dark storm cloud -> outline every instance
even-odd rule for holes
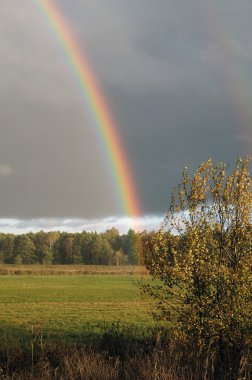
[[[178,182],[182,168],[187,164],[192,169],[211,156],[214,160],[233,161],[237,155],[245,154],[249,148],[251,116],[248,112],[252,81],[249,75],[252,63],[252,29],[251,25],[252,5],[249,1],[238,2],[232,1],[221,3],[213,1],[210,9],[207,1],[193,0],[168,1],[164,0],[125,0],[57,0],[59,7],[72,25],[80,46],[86,54],[104,90],[105,96],[118,123],[137,185],[144,214],[160,214],[167,210],[170,189]],[[68,67],[65,57],[47,23],[33,1],[2,0],[0,4],[0,74],[1,78],[0,97],[0,116],[1,128],[0,151],[0,179],[1,217],[35,218],[58,217],[97,218],[121,214],[120,203],[116,198],[115,188],[102,148],[88,120],[78,88]],[[242,92],[247,104],[243,109],[237,100],[235,90]],[[236,78],[235,84],[229,82],[231,72],[235,72]],[[241,112],[245,113],[242,128],[239,124]]]

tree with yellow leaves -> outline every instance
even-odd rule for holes
[[[249,367],[249,351],[251,353],[252,309],[252,226],[251,222],[252,200],[252,179],[249,169],[251,158],[238,159],[233,170],[221,163],[214,166],[212,160],[202,163],[192,177],[186,167],[183,172],[181,184],[173,191],[169,211],[159,232],[151,243],[151,252],[146,259],[146,264],[153,278],[161,280],[157,285],[150,283],[144,286],[144,291],[158,301],[158,318],[171,321],[175,339],[194,348],[205,361],[205,365],[208,369],[211,361],[212,375],[214,379],[223,379],[228,370],[231,379],[238,378],[240,373]]]

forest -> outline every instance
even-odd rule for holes
[[[60,232],[55,231],[51,232],[44,232],[30,233],[19,235],[0,233],[0,263],[5,264],[76,264],[99,265],[142,265],[144,261],[144,250],[153,233],[145,231],[139,233],[130,228],[127,234],[120,234],[116,228],[112,228],[103,233],[89,232],[74,233]]]

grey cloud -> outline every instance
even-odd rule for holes
[[[8,165],[4,164],[0,164],[0,177],[7,177],[11,175],[12,173],[12,168]]]
[[[188,63],[189,53],[193,64],[195,51],[194,42],[178,29],[176,21],[170,13],[170,3],[159,2],[154,5],[150,2],[139,2],[136,6],[136,2],[126,5],[121,2],[113,1],[108,2],[94,1],[91,4],[74,2],[72,7],[66,2],[66,14],[72,13],[73,20],[79,20],[81,13],[84,21],[78,30],[82,38],[83,46],[103,79],[110,84],[133,89],[156,87],[168,87],[177,81],[182,81],[190,78],[194,70]],[[82,11],[76,16],[73,11],[77,3]],[[170,23],[174,26],[174,30],[170,31]],[[85,12],[87,6],[89,11]]]
[[[210,2],[195,0],[168,1],[164,0],[118,0],[57,0],[58,5],[71,25],[81,48],[87,57],[116,119],[137,186],[144,215],[161,215],[167,210],[170,190],[180,179],[180,173],[186,163],[193,171],[200,162],[209,158],[232,162],[237,155],[245,155],[251,148],[251,96],[252,34],[251,19],[252,5],[250,1]],[[47,22],[34,1],[2,0],[0,4],[0,132],[0,163],[8,163],[13,171],[6,181],[1,181],[0,194],[2,203],[1,216],[25,219],[45,218],[44,228],[52,217],[61,218],[59,224],[64,220],[73,219],[71,223],[80,223],[76,219],[91,219],[94,226],[97,219],[122,214],[121,203],[115,187],[115,179],[112,174],[98,133],[89,119],[86,106],[65,56]]]
[[[199,85],[206,75],[211,82],[211,73],[206,63],[206,58],[202,63],[202,55],[207,55],[218,64],[223,58],[225,48],[224,43],[236,44],[242,56],[244,48],[248,52],[251,45],[251,24],[239,22],[239,33],[231,33],[227,20],[235,27],[237,18],[241,20],[241,15],[250,14],[252,9],[250,2],[244,2],[240,10],[232,4],[224,9],[218,4],[210,6],[214,9],[213,15],[209,16],[207,3],[197,1],[170,1],[137,1],[123,2],[114,1],[106,2],[94,1],[90,7],[88,15],[85,19],[85,10],[86,2],[82,5],[84,21],[82,31],[83,43],[86,47],[90,57],[94,57],[94,65],[108,83],[126,88],[133,87],[135,91],[141,87],[156,88],[165,87],[168,91],[181,84],[194,83]],[[230,57],[224,59],[236,60],[235,53]],[[230,54],[235,47],[229,46]],[[215,20],[217,32],[215,32]]]
[[[77,101],[78,97],[75,90],[75,86],[69,74],[69,69],[63,52],[57,40],[48,26],[45,19],[36,2],[25,0],[21,2],[3,0],[0,6],[1,12],[0,35],[0,63],[1,81],[0,98],[2,102],[7,101],[9,104],[27,100],[30,105],[42,103],[59,103],[63,105],[69,102]],[[69,87],[73,89],[74,90],[69,92]]]

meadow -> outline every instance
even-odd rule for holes
[[[143,347],[152,350],[156,343],[156,328],[151,315],[152,305],[151,301],[142,296],[139,287],[139,281],[149,279],[146,269],[142,267],[74,266],[28,266],[0,265],[0,379],[72,379],[76,378],[85,379],[112,379],[127,378],[125,370],[130,378],[134,378],[135,366],[125,364],[139,353],[139,364]]]
[[[151,313],[155,308],[154,303],[142,295],[139,286],[139,281],[149,281],[150,277],[144,267],[72,266],[30,266],[0,265],[0,379],[13,380],[75,380],[107,380],[131,379],[144,380],[199,380],[204,379],[215,380],[214,367],[214,357],[210,358],[207,367],[193,347],[186,347],[173,340],[169,324],[154,322]],[[229,369],[225,367],[225,375],[221,379],[234,380]],[[250,379],[251,369],[245,362],[246,366],[244,379]]]
[[[63,335],[67,337],[79,336],[90,330],[97,331],[106,324],[117,323],[142,326],[153,326],[153,321],[149,312],[150,308],[150,301],[142,298],[138,284],[141,277],[138,273],[143,272],[141,268],[114,268],[103,267],[96,270],[95,266],[90,268],[56,267],[54,272],[51,267],[38,268],[40,267],[5,267],[5,271],[13,274],[0,275],[0,326],[4,326],[4,332],[8,331],[7,336],[11,336],[11,331],[23,331],[22,336],[31,329],[39,330],[48,336]],[[41,272],[50,274],[40,275]],[[75,274],[84,272],[89,274]],[[34,274],[22,274],[30,272]],[[3,266],[0,270],[4,271]]]

